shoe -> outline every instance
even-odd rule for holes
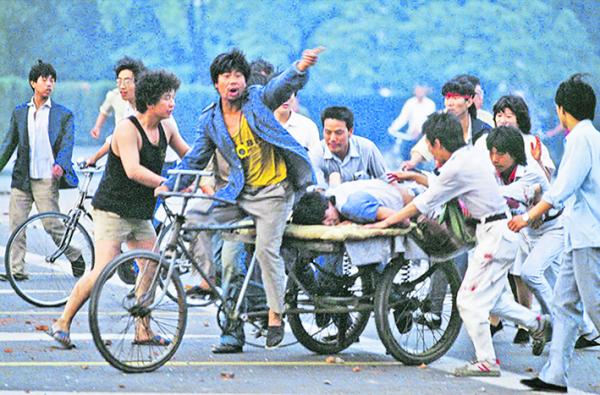
[[[502,321],[498,321],[500,322],[496,325],[494,325],[490,324],[490,332],[492,337],[498,332],[503,329],[503,323]]]
[[[519,380],[522,384],[536,391],[545,392],[567,393],[567,386],[561,386],[548,383],[543,381],[537,377],[530,379],[525,379]]]
[[[212,292],[210,289],[206,289],[197,285],[190,288],[185,291],[187,296],[207,296],[212,294]]]
[[[526,329],[522,328],[519,327],[513,340],[514,345],[515,344],[525,344],[529,343],[530,337],[529,333]]]
[[[243,347],[244,346],[240,345],[219,344],[212,347],[211,351],[215,354],[227,354],[242,353],[243,351]]]
[[[441,317],[437,314],[428,312],[417,314],[414,318],[414,322],[419,325],[423,325],[428,327],[432,330],[436,330],[440,328],[442,323]]]
[[[580,336],[577,340],[575,344],[575,349],[583,349],[593,347],[600,346],[600,341],[599,343],[598,339],[594,340],[589,340],[583,336]]]
[[[483,361],[475,361],[460,368],[455,369],[454,376],[459,377],[501,377],[500,364],[496,362]]]
[[[66,349],[70,349],[75,348],[75,346],[71,341],[69,332],[60,330],[54,330],[52,327],[44,333],[48,334],[51,337],[62,346],[62,348]]]
[[[27,274],[23,273],[14,273],[12,276],[15,281],[20,281],[29,280],[29,276]],[[8,276],[7,274],[0,274],[0,281],[9,281]]]
[[[280,326],[268,326],[267,336],[266,340],[265,349],[273,349],[278,347],[283,340],[285,332],[284,329],[284,324],[283,320]]]
[[[82,256],[80,255],[76,260],[71,262],[71,264],[73,276],[78,278],[82,276],[84,274],[86,265],[84,260]]]
[[[156,335],[151,338],[144,340],[135,340],[131,343],[134,345],[139,345],[158,346],[168,346],[172,343],[171,340],[164,338],[159,335]]]
[[[549,315],[543,315],[538,317],[538,328],[530,333],[532,340],[532,354],[536,356],[541,355],[544,349],[545,343],[551,340],[552,329]]]

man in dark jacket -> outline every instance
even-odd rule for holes
[[[74,139],[74,130],[73,115],[70,110],[50,99],[57,77],[56,72],[52,65],[39,60],[29,72],[29,83],[33,91],[33,96],[29,102],[18,105],[13,111],[8,132],[0,142],[0,170],[3,170],[16,148],[17,154],[12,176],[9,220],[11,232],[27,219],[34,202],[38,212],[53,211],[60,211],[58,203],[59,188],[72,188],[77,186],[78,181],[73,169],[71,161]],[[11,258],[11,270],[14,280],[20,281],[29,279],[24,267],[25,239],[16,241]],[[78,277],[82,275],[86,265],[81,256],[81,252],[73,248],[68,248],[65,252],[72,264],[73,274]],[[64,232],[62,224],[48,221],[45,227],[47,232],[58,242]],[[6,280],[6,275],[0,275],[0,279]]]

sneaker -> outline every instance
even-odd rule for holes
[[[529,343],[530,337],[529,333],[526,329],[519,327],[513,340],[514,345],[515,344],[525,344]]]
[[[494,325],[490,324],[490,332],[492,337],[498,332],[503,329],[503,323],[502,321],[498,321],[500,322],[496,325]]]
[[[82,256],[80,255],[76,260],[71,262],[72,272],[74,277],[80,277],[84,274],[86,265],[84,260]]]
[[[600,341],[597,341],[600,339],[590,340],[589,340],[583,336],[580,336],[577,340],[575,344],[575,349],[583,349],[593,347],[600,346]]]
[[[267,336],[266,340],[265,349],[273,349],[278,347],[283,340],[285,332],[284,329],[284,324],[283,320],[280,326],[268,326]]]
[[[428,327],[433,330],[438,330],[441,326],[442,321],[440,315],[430,312],[426,312],[417,314],[414,318],[414,322],[419,325],[423,325]]]
[[[549,315],[543,315],[538,317],[538,326],[536,330],[530,331],[530,333],[532,340],[532,354],[537,356],[541,355],[544,349],[545,344],[550,341],[552,333],[552,329]]]
[[[500,364],[496,361],[492,362],[483,360],[485,361],[475,361],[468,364],[460,368],[455,369],[454,374],[457,377],[501,377]]]

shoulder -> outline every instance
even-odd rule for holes
[[[179,129],[177,124],[174,118],[172,116],[160,122],[161,125],[163,129],[168,136],[178,133]]]
[[[488,124],[476,118],[471,118],[472,120],[472,129],[474,132],[477,131],[484,131],[492,129],[492,127]]]
[[[373,141],[365,137],[356,135],[353,135],[352,138],[353,139],[355,144],[361,149],[367,150],[370,151],[379,151],[379,150]]]
[[[308,117],[298,113],[292,111],[291,116],[293,120],[299,124],[312,128],[318,129],[316,124],[313,120]]]
[[[73,114],[71,110],[64,106],[58,103],[54,102],[52,102],[52,109],[66,116],[72,116]]]

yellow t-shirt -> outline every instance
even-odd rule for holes
[[[241,159],[245,174],[246,181],[246,185],[257,187],[272,185],[282,181],[287,177],[287,171],[286,164],[282,156],[276,152],[275,147],[267,143],[252,132],[245,117],[242,115],[239,131],[232,138],[235,145],[238,156]]]

